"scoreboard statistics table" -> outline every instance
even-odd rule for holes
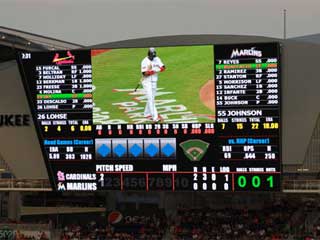
[[[137,190],[148,191],[227,191],[231,192],[244,191],[279,191],[281,176],[281,147],[280,130],[281,126],[280,95],[280,45],[276,43],[254,43],[250,44],[178,46],[172,47],[156,47],[156,53],[165,66],[165,71],[157,73],[158,79],[155,91],[155,106],[158,111],[160,121],[154,122],[144,111],[149,99],[143,86],[143,79],[141,71],[141,62],[147,56],[148,48],[127,48],[58,51],[42,52],[20,52],[17,57],[24,82],[42,150],[53,189],[61,191]]]

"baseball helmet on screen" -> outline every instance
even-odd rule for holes
[[[155,48],[151,47],[150,49],[149,47],[148,54],[148,58],[152,61],[156,56],[156,52]]]

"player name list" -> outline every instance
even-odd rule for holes
[[[37,76],[37,111],[51,112],[56,110],[75,111],[79,110],[85,112],[87,110],[91,111],[92,107],[92,72],[91,65],[85,64],[74,64],[70,65],[42,65],[36,66]]]
[[[224,144],[220,147],[219,160],[270,160],[270,164],[274,161],[280,160],[279,144],[280,114],[280,86],[279,55],[278,44],[247,44],[243,45],[223,45],[215,46],[215,77],[217,122],[221,130],[218,137]],[[238,136],[235,132],[239,132]]]
[[[90,160],[94,158],[92,154],[94,142],[88,133],[92,131],[92,111],[93,107],[92,90],[92,68],[91,64],[88,60],[82,61],[75,61],[71,60],[64,64],[55,63],[35,66],[36,92],[36,101],[37,119],[44,135],[44,145],[49,160],[72,160],[79,159]],[[66,58],[71,59],[78,57],[73,55]],[[69,136],[70,139],[64,138],[60,136]]]
[[[215,53],[215,79],[216,93],[217,123],[232,123],[239,122],[243,123],[252,122],[258,123],[263,122],[279,122],[280,91],[279,84],[279,68],[278,57],[274,54],[278,51],[271,51],[273,55],[268,52],[253,47],[248,49],[230,49],[222,53]]]

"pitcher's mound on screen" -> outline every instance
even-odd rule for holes
[[[215,109],[215,93],[214,84],[214,80],[208,80],[201,88],[199,94],[200,95],[200,99],[204,105],[210,109],[210,110],[214,111]]]

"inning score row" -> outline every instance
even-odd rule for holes
[[[44,157],[53,188],[62,191],[131,190],[206,191],[280,191],[281,156],[280,141],[280,47],[278,43],[251,44],[186,46],[148,48],[133,48],[39,52],[18,54],[18,59]]]

